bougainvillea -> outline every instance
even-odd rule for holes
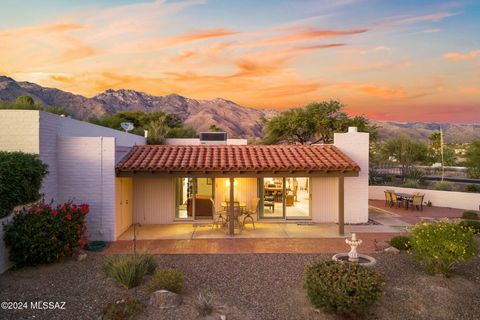
[[[83,248],[86,242],[85,237],[86,233],[85,218],[89,211],[88,204],[75,205],[69,202],[52,207],[51,205],[43,202],[38,202],[19,211],[10,222],[4,226],[5,233],[4,238],[5,244],[10,250],[10,260],[17,266],[32,265],[53,262],[63,257],[71,255],[76,248]]]

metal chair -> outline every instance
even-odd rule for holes
[[[418,211],[423,211],[423,200],[424,196],[420,195],[416,194],[418,195],[414,195],[411,201],[411,206],[413,211],[415,207]]]
[[[389,191],[384,191],[385,195],[385,206],[391,206],[392,199],[391,194],[391,192]]]
[[[255,226],[254,219],[252,216],[252,214],[256,214],[257,212],[259,202],[260,198],[256,197],[252,199],[252,205],[251,210],[249,210],[245,211],[245,216],[243,219],[243,227],[245,227],[246,221],[249,218],[253,226],[254,231],[255,230]]]

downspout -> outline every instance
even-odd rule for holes
[[[101,159],[100,176],[100,223],[100,235],[103,235],[104,232],[103,227],[103,180],[103,137],[104,136],[100,137],[101,141],[101,146],[100,155]]]

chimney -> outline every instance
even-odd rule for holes
[[[354,161],[360,166],[359,177],[346,177],[344,181],[345,193],[345,222],[352,223],[364,223],[368,221],[368,182],[369,160],[369,133],[359,132],[357,127],[349,127],[347,133],[334,133],[334,145],[342,152]]]

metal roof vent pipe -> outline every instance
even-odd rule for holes
[[[356,133],[358,132],[358,128],[356,127],[350,126],[352,127],[348,127],[348,133]]]

